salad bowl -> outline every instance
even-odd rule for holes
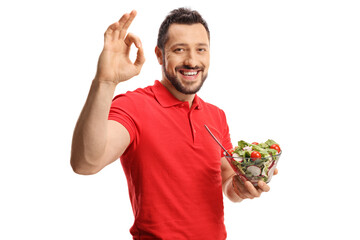
[[[282,151],[277,154],[263,157],[259,158],[243,157],[239,156],[235,153],[231,156],[225,156],[227,160],[230,164],[234,171],[235,171],[242,181],[249,181],[255,186],[257,186],[258,181],[261,180],[267,183],[269,183],[272,177],[275,170],[280,157],[282,153]]]

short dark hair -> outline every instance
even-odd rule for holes
[[[210,32],[207,23],[197,11],[189,9],[190,8],[178,8],[170,12],[162,23],[159,29],[158,37],[157,42],[157,46],[162,50],[164,50],[165,43],[167,42],[168,38],[168,30],[171,24],[185,24],[190,25],[198,23],[202,24],[206,30],[208,35],[209,40],[210,38]]]

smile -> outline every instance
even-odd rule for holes
[[[198,74],[198,71],[188,71],[180,70],[180,73],[185,76],[194,76]]]

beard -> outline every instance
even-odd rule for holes
[[[200,82],[193,82],[189,84],[185,85],[179,80],[177,76],[172,74],[166,70],[165,66],[166,64],[165,59],[163,59],[163,69],[165,77],[167,78],[178,92],[188,95],[197,93],[201,88],[207,77],[207,74],[202,76],[202,78]],[[188,69],[202,71],[200,72],[204,73],[203,68],[197,66],[195,67],[184,66],[180,66],[175,68],[176,72],[178,72],[177,68],[178,69],[182,68],[184,69]]]

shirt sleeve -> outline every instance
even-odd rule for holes
[[[222,144],[226,149],[230,149],[234,147],[233,146],[231,142],[231,140],[229,128],[227,122],[225,113],[221,110],[222,116],[222,124],[223,128],[222,135]],[[221,156],[224,157],[224,152],[222,152]]]
[[[136,134],[136,125],[132,116],[125,110],[130,107],[129,106],[127,97],[123,94],[116,96],[113,100],[109,113],[108,120],[113,120],[118,122],[126,128],[129,133],[130,137],[130,144],[134,141]]]

